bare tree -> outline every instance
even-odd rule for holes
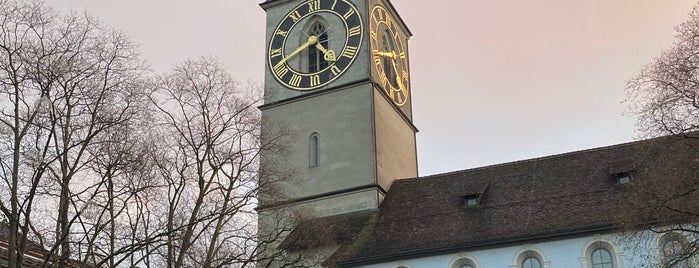
[[[43,267],[93,266],[192,267],[251,267],[265,259],[279,259],[283,252],[267,250],[289,231],[283,228],[272,229],[260,238],[257,211],[259,189],[279,195],[284,191],[271,191],[273,184],[293,177],[280,158],[260,167],[261,154],[282,156],[288,131],[261,132],[259,87],[241,86],[232,79],[214,58],[205,58],[187,61],[175,67],[171,73],[153,78],[146,77],[149,73],[136,48],[123,33],[104,26],[88,15],[74,14],[62,16],[38,1],[0,0],[0,153],[0,226],[9,232],[7,257],[9,267],[20,267],[28,261],[25,257],[31,250],[44,258]],[[281,226],[293,222],[294,214],[284,212],[271,223]]]
[[[161,190],[162,200],[158,207],[162,208],[163,218],[156,224],[170,233],[164,247],[156,249],[162,259],[164,267],[218,267],[225,266],[244,267],[255,266],[265,243],[257,238],[257,215],[255,211],[259,189],[268,186],[258,180],[261,153],[283,150],[284,146],[281,142],[286,133],[282,132],[274,134],[263,141],[261,134],[261,117],[257,107],[260,103],[259,88],[242,87],[231,78],[217,60],[210,58],[202,58],[195,60],[189,60],[175,67],[171,73],[159,77],[156,82],[156,91],[152,96],[152,102],[159,113],[154,127],[156,144],[153,158],[158,168],[160,182],[163,186]],[[267,170],[279,167],[270,165]]]
[[[653,62],[642,69],[639,74],[628,82],[627,89],[630,105],[630,110],[638,119],[637,126],[642,136],[651,137],[675,135],[667,138],[662,148],[649,148],[639,153],[650,160],[643,163],[644,168],[634,172],[633,182],[627,192],[619,214],[619,223],[629,229],[634,241],[657,241],[647,236],[676,235],[683,246],[666,248],[662,245],[644,245],[640,248],[657,248],[669,257],[658,259],[651,266],[678,267],[696,257],[699,247],[699,205],[699,172],[696,157],[699,151],[699,107],[699,7],[695,7],[689,15],[689,19],[677,27],[677,39],[672,47],[664,51]]]
[[[90,16],[74,14],[60,16],[39,1],[17,1],[1,0],[0,5],[0,93],[4,96],[0,102],[0,121],[3,147],[0,158],[2,186],[0,201],[0,209],[9,226],[9,267],[21,266],[23,255],[16,252],[25,252],[29,236],[46,249],[47,265],[65,266],[76,253],[74,247],[75,239],[83,240],[76,231],[85,202],[80,202],[104,190],[108,177],[100,176],[93,168],[101,159],[97,152],[133,119],[146,96],[141,81],[145,68],[134,45],[120,32],[106,28]]]
[[[699,60],[699,10],[696,6],[689,15],[689,19],[677,27],[677,40],[671,48],[664,51],[656,58],[654,62],[644,67],[637,76],[631,79],[627,85],[627,91],[630,103],[630,111],[639,118],[637,125],[642,134],[646,136],[658,136],[672,134],[679,134],[699,130]]]

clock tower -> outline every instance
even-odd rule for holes
[[[282,208],[298,209],[308,212],[311,217],[323,217],[376,209],[394,180],[418,177],[415,135],[417,130],[412,121],[409,56],[407,43],[410,33],[389,0],[269,0],[260,4],[266,13],[266,55],[264,103],[260,108],[263,116],[263,137],[271,138],[276,131],[287,131],[290,135],[285,152],[267,152],[262,158],[261,168],[273,165],[270,159],[281,160],[293,178],[281,181],[281,186],[273,191],[262,183],[258,210],[260,214]],[[280,174],[266,174],[262,172],[260,182],[285,177]]]

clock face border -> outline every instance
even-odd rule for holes
[[[364,34],[364,27],[361,14],[354,4],[346,0],[309,0],[301,3],[288,12],[279,23],[273,32],[266,52],[269,70],[277,82],[291,90],[308,91],[322,87],[334,81],[345,73],[355,60],[360,52]],[[343,22],[345,39],[342,51],[336,52],[336,61],[331,63],[324,69],[311,73],[306,73],[296,70],[289,65],[288,61],[282,62],[286,55],[287,35],[299,34],[299,22],[312,15],[326,13],[336,16]]]
[[[405,105],[410,97],[410,86],[407,49],[404,39],[405,39],[397,25],[397,21],[386,8],[380,5],[375,5],[372,9],[370,15],[370,45],[372,53],[374,70],[378,76],[379,84],[391,100],[399,107]],[[386,66],[389,62],[386,57],[378,54],[387,51],[382,51],[383,37],[388,32],[393,43],[393,66]],[[389,77],[386,73],[386,69],[390,69],[394,68],[394,76]],[[398,79],[402,82],[393,82],[388,79]],[[394,84],[399,84],[398,88]]]

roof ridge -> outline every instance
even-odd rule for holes
[[[523,163],[536,162],[561,157],[592,152],[608,150],[614,148],[626,147],[646,142],[648,142],[671,138],[684,138],[688,135],[695,134],[699,134],[699,132],[694,133],[689,133],[656,137],[654,138],[644,139],[603,146],[560,153],[549,155],[500,163],[465,169],[416,177],[397,180],[394,183],[400,183],[437,177],[443,177],[449,175],[488,169],[499,167],[517,165]]]

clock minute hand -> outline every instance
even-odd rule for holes
[[[275,65],[275,67],[279,66],[284,63],[291,58],[302,51],[304,49],[311,45],[315,44],[317,41],[317,37],[314,35],[310,36],[309,36],[308,40],[291,53],[281,60]]]
[[[391,61],[393,69],[395,73],[396,74],[395,79],[398,85],[400,90],[405,94],[407,95],[407,93],[405,90],[404,83],[403,85],[402,80],[397,68],[395,59],[394,59]]]

